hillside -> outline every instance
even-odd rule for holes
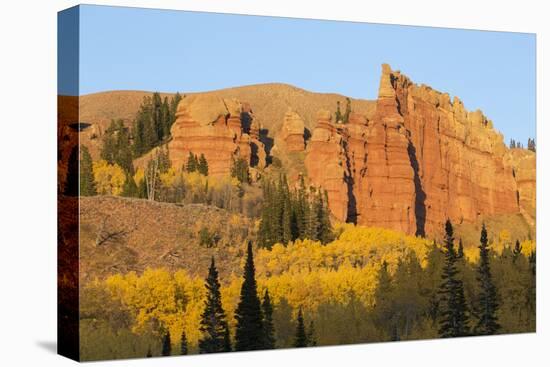
[[[221,274],[227,275],[231,270],[239,267],[239,259],[247,238],[251,236],[254,224],[244,217],[237,216],[218,208],[199,204],[179,205],[144,200],[105,196],[99,197],[80,197],[80,272],[83,280],[131,271],[142,272],[148,267],[161,267],[173,271],[184,268],[195,274],[204,275],[212,256],[215,256]],[[201,231],[205,227],[211,235],[211,248],[201,242]]]
[[[297,112],[304,120],[306,127],[312,130],[316,122],[316,114],[319,109],[328,109],[335,112],[337,101],[345,103],[345,96],[332,93],[315,93],[286,84],[274,83],[244,86],[199,93],[193,93],[179,92],[183,95],[199,95],[223,98],[235,98],[244,103],[248,103],[262,127],[267,130],[269,136],[274,137],[275,133],[280,130],[286,111],[290,108]],[[150,95],[155,91],[108,91],[80,96],[80,120],[93,125],[90,129],[82,135],[82,143],[89,146],[93,157],[97,157],[99,150],[100,139],[91,139],[92,135],[100,136],[112,119],[123,119],[127,124],[132,122],[144,97]],[[370,116],[374,113],[374,102],[360,99],[352,99],[352,104],[355,111]],[[161,98],[173,96],[171,94],[161,93]]]

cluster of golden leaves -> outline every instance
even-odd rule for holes
[[[256,275],[259,294],[268,289],[275,306],[284,297],[295,311],[300,307],[313,313],[321,303],[328,302],[347,303],[353,295],[368,307],[372,307],[378,272],[384,261],[388,263],[390,272],[394,272],[399,259],[414,252],[422,266],[426,266],[425,256],[433,242],[428,240],[406,235],[386,229],[362,227],[344,224],[337,228],[341,233],[335,241],[325,245],[309,240],[300,240],[286,245],[276,244],[271,250],[259,249],[255,255]],[[114,275],[102,282],[92,282],[89,286],[102,287],[109,295],[127,308],[134,319],[133,332],[140,333],[154,320],[170,331],[173,342],[177,345],[183,330],[191,346],[196,346],[200,337],[200,317],[203,310],[206,293],[203,279],[189,274],[183,270],[172,273],[164,269],[149,269],[140,275],[133,273]],[[234,313],[239,297],[241,284],[240,269],[235,269],[235,273],[227,279],[220,279],[222,286],[222,303],[230,325],[234,327]],[[523,241],[523,253],[528,254],[535,246],[534,241]],[[471,261],[475,260],[475,248],[465,250]],[[499,239],[493,246],[497,251],[505,246]]]

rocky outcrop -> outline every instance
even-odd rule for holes
[[[243,111],[241,103],[234,99],[223,99],[210,95],[194,95],[183,98],[179,103],[176,115],[176,120],[171,129],[172,139],[169,144],[170,158],[174,166],[178,168],[187,163],[187,158],[190,152],[197,155],[204,154],[208,162],[210,176],[221,176],[230,174],[232,160],[239,157],[257,165],[266,163],[259,162],[259,158],[253,159],[253,149],[257,152],[263,150],[263,144],[244,132],[241,119]]]
[[[357,218],[359,223],[367,225],[376,225],[395,229],[408,233],[414,233],[416,229],[415,204],[415,172],[409,156],[409,150],[410,141],[404,125],[404,119],[400,112],[396,91],[392,86],[392,80],[387,72],[388,67],[385,66],[380,82],[379,96],[375,115],[365,134],[366,142],[366,160],[359,173],[354,176],[356,196]]]
[[[307,149],[306,167],[311,181],[324,187],[337,197],[336,202],[329,204],[336,218],[366,225],[380,226],[419,235],[439,233],[447,217],[456,223],[473,223],[485,217],[501,214],[522,212],[527,218],[534,218],[535,196],[534,154],[523,151],[516,153],[509,151],[504,144],[502,135],[493,129],[492,124],[480,111],[468,112],[458,97],[451,100],[448,94],[438,92],[424,85],[416,85],[398,71],[392,71],[388,65],[383,65],[375,114],[370,121],[361,115],[352,113],[348,125],[334,125],[329,129],[326,121],[319,121],[312,140]],[[314,161],[338,162],[338,170],[322,168],[323,164]],[[333,151],[334,157],[327,157],[327,151]],[[340,184],[336,183],[336,177],[340,177]],[[347,195],[340,194],[346,189]]]
[[[530,226],[535,227],[536,217],[536,155],[534,152],[524,149],[510,149],[505,155],[505,164],[512,168],[512,170],[517,186],[517,198],[521,213],[527,221]]]
[[[330,210],[339,220],[345,220],[348,214],[349,192],[347,183],[349,174],[344,146],[344,140],[342,136],[338,131],[336,125],[331,122],[331,115],[329,111],[325,110],[320,110],[317,116],[317,125],[312,134],[307,147],[307,155],[305,159],[305,166],[312,184],[323,187],[327,192]]]
[[[281,139],[285,142],[287,151],[290,152],[300,152],[305,150],[305,140],[304,142],[305,125],[304,120],[295,112],[290,109],[286,113],[284,117],[283,124],[281,130]]]

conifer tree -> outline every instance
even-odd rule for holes
[[[293,211],[291,198],[287,180],[284,175],[283,180],[280,184],[280,194],[279,200],[281,201],[282,211],[281,216],[282,214],[281,221],[282,235],[281,240],[283,244],[286,244],[294,239],[293,235],[292,224]]]
[[[218,278],[218,272],[216,268],[214,258],[212,258],[211,263],[206,281],[207,296],[205,302],[205,308],[201,316],[200,329],[202,336],[199,342],[199,350],[201,354],[221,352],[227,352],[231,351],[230,345],[228,324],[226,320],[226,316],[222,306],[221,300],[220,285]]]
[[[205,176],[208,176],[208,164],[204,154],[201,153],[200,157],[198,160],[197,165],[197,169],[199,173]],[[196,161],[196,156],[195,159]]]
[[[163,136],[162,135],[163,140],[170,136],[171,120],[170,109],[167,97],[164,97],[160,110],[162,124]]]
[[[198,165],[198,163],[195,155],[191,152],[189,152],[187,163],[186,168],[187,166],[187,172],[193,172],[197,171]]]
[[[187,355],[188,353],[188,345],[187,338],[185,332],[185,330],[182,331],[180,346],[180,354],[183,355]]]
[[[169,130],[175,121],[176,117],[177,107],[182,98],[178,91],[171,99],[170,102],[170,109]]]
[[[81,196],[92,196],[97,194],[93,172],[92,158],[87,147],[83,145],[81,147],[80,172],[79,170],[80,179],[79,177],[80,193]]]
[[[457,259],[463,259],[464,257],[464,251],[462,239],[460,237],[457,253]]]
[[[457,255],[454,249],[454,243],[453,228],[449,219],[445,224],[445,238],[444,242],[445,248],[445,262],[442,275],[442,282],[440,286],[440,292],[441,298],[440,302],[441,310],[441,315],[439,333],[440,337],[454,337],[467,336],[469,332],[468,327],[468,312],[465,298],[463,284],[458,275],[458,271],[456,265]]]
[[[297,324],[295,336],[293,346],[297,348],[303,347],[307,347],[308,345],[307,341],[308,343],[303,317],[302,308],[300,307],[297,318]]]
[[[497,317],[498,305],[496,288],[493,282],[490,266],[489,251],[486,226],[483,224],[482,226],[479,249],[480,253],[477,278],[479,286],[479,291],[476,308],[477,324],[475,327],[475,333],[479,335],[492,335],[498,332],[500,328]]]
[[[259,244],[261,247],[270,249],[275,242],[275,228],[279,222],[276,214],[276,210],[274,196],[274,190],[272,182],[269,180],[264,180],[262,187],[263,197],[262,211],[260,217],[260,224],[258,236]]]
[[[144,178],[139,181],[137,195],[138,195],[137,197],[144,199],[148,198],[147,189],[147,184],[145,178]]]
[[[300,185],[297,192],[296,199],[295,209],[296,217],[297,237],[304,240],[307,236],[307,230],[309,210],[308,199],[307,192],[306,191],[304,178],[302,175],[300,178]]]
[[[255,271],[253,259],[252,244],[249,240],[247,248],[247,257],[244,269],[244,279],[241,288],[240,299],[235,312],[235,318],[237,322],[235,337],[235,347],[236,351],[255,350],[264,348],[263,341],[263,319],[260,301],[257,292],[257,286],[255,278]]]
[[[263,349],[275,349],[275,330],[273,322],[273,306],[272,306],[268,290],[266,289],[263,299],[262,303],[263,323]]]
[[[346,108],[343,117],[343,123],[346,124],[349,122],[349,118],[352,111],[351,108],[351,101],[349,97],[346,97]]]
[[[239,159],[233,159],[232,161],[231,172],[231,176],[237,178],[239,182],[244,183],[250,183],[249,170],[248,164],[246,160],[242,158],[237,158]]]
[[[343,117],[341,112],[340,101],[337,101],[337,107],[335,115],[335,123],[340,123],[342,121],[342,117]]]
[[[162,345],[162,356],[170,356],[171,354],[171,340],[169,331],[167,331],[165,335],[164,333]]]
[[[307,332],[307,346],[314,347],[312,346],[317,346],[317,341],[315,333],[315,329],[313,320],[311,320]]]
[[[515,246],[513,250],[513,261],[515,262],[520,255],[521,255],[522,251],[522,247],[519,241],[520,240],[516,240]]]
[[[139,191],[138,187],[135,182],[134,178],[128,173],[126,173],[126,179],[123,187],[122,196],[129,197],[139,197]]]

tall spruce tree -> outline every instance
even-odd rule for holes
[[[454,239],[453,228],[449,219],[445,224],[445,262],[442,275],[442,282],[439,290],[441,298],[440,301],[440,313],[441,315],[439,333],[440,337],[454,337],[467,336],[469,333],[467,307],[464,292],[463,282],[458,275],[458,271],[456,265],[457,259],[457,255],[454,248]]]
[[[187,172],[193,172],[197,171],[198,165],[198,163],[195,155],[191,152],[189,152],[186,168],[187,168]]]
[[[186,335],[185,330],[183,330],[181,335],[180,348],[180,355],[187,355],[188,353],[188,344]]]
[[[162,344],[162,356],[170,356],[171,354],[171,340],[169,331],[168,331],[164,334]]]
[[[263,349],[274,349],[276,340],[275,339],[275,330],[273,320],[273,306],[272,306],[268,290],[266,289],[263,299],[262,303],[263,323]]]
[[[457,252],[457,259],[463,259],[464,257],[464,249],[463,245],[462,238],[460,238]]]
[[[204,154],[201,153],[200,157],[198,160],[197,165],[197,169],[199,173],[205,176],[208,176],[208,164]]]
[[[346,108],[343,117],[343,123],[347,124],[349,122],[349,118],[352,111],[351,106],[351,101],[349,97],[346,97]]]
[[[139,197],[139,191],[138,187],[135,182],[134,178],[128,173],[126,173],[126,177],[122,193],[121,195],[127,197]]]
[[[293,344],[294,347],[298,348],[303,347],[307,347],[308,345],[308,340],[305,327],[303,315],[301,306],[300,308],[297,317],[297,323],[295,336]]]
[[[182,98],[178,91],[171,99],[170,102],[170,111],[169,109],[170,115],[169,123],[169,127],[170,129],[176,119],[176,117],[177,107]]]
[[[81,150],[79,178],[80,194],[82,196],[92,196],[97,194],[95,182],[93,172],[93,165],[91,156],[87,147],[82,144]]]
[[[310,347],[317,346],[317,342],[314,324],[314,322],[315,321],[311,320],[307,332],[307,346],[312,346]]]
[[[264,348],[263,337],[263,319],[260,300],[257,293],[257,286],[255,278],[255,271],[253,257],[252,244],[249,240],[247,247],[247,256],[244,268],[243,281],[241,288],[240,299],[235,312],[235,318],[237,322],[235,337],[235,347],[236,351],[256,350]]]
[[[207,296],[205,302],[205,308],[201,316],[200,329],[202,336],[199,341],[199,350],[200,354],[222,352],[227,352],[231,351],[229,335],[229,329],[224,310],[223,310],[221,301],[220,284],[218,278],[218,272],[216,268],[214,258],[212,258],[211,263],[206,281]]]
[[[343,115],[342,114],[341,110],[340,101],[337,101],[337,107],[335,115],[335,123],[339,123],[342,122]]]
[[[479,287],[479,292],[475,311],[477,318],[477,324],[475,327],[475,333],[479,335],[492,335],[498,332],[500,326],[498,322],[497,313],[499,305],[497,299],[497,291],[492,279],[490,264],[490,250],[488,245],[487,232],[485,225],[483,223],[481,232],[479,250],[480,257],[477,272],[477,279]]]
[[[520,255],[521,255],[522,251],[522,247],[519,241],[520,240],[516,240],[514,249],[513,250],[513,261],[515,262]]]

